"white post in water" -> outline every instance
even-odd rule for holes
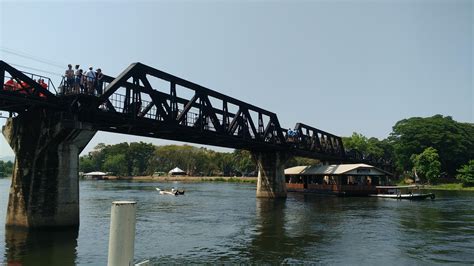
[[[136,202],[130,201],[114,201],[112,204],[109,241],[108,262],[108,266],[119,266],[123,265],[126,266],[133,265],[134,255],[135,226],[136,220]]]

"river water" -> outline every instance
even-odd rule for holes
[[[386,264],[393,265],[449,263],[474,264],[474,193],[438,192],[436,200],[412,201],[399,201],[390,199],[325,197],[289,193],[287,200],[273,200],[255,199],[255,184],[215,183],[166,183],[103,181],[80,181],[81,224],[79,232],[56,232],[30,233],[8,230],[0,225],[0,252],[4,253],[0,261],[28,265],[106,265],[107,257],[111,202],[115,200],[134,200],[138,202],[135,253],[136,262],[149,259],[154,263],[312,263],[351,265],[356,264]],[[0,220],[5,220],[10,179],[0,179]],[[173,186],[186,190],[186,195],[179,197],[159,195],[154,187],[169,188]]]

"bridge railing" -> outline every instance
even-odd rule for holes
[[[8,74],[4,74],[3,85],[3,90],[20,93],[24,94],[33,87],[24,81],[20,79],[16,80],[13,76]],[[56,93],[57,91],[52,80],[48,77],[32,73],[21,71],[24,74],[44,88],[52,93]],[[13,79],[13,83],[8,82]]]
[[[3,83],[0,89],[2,92],[8,94],[11,100],[15,98],[17,99],[27,97],[31,105],[34,101],[37,104],[39,100],[44,104],[53,104],[56,100],[55,95],[56,89],[50,78],[44,76],[18,70],[3,61],[0,60],[0,79]],[[16,109],[21,108],[17,106],[11,101],[11,109]]]
[[[21,71],[22,73],[26,75],[33,80],[39,84],[44,88],[53,93],[57,93],[57,90],[54,84],[50,78],[46,76],[40,75],[37,74],[24,71]],[[9,75],[5,75],[4,84],[11,78],[13,78],[13,77]],[[40,82],[41,79],[44,82]]]
[[[75,75],[72,80],[67,80],[67,76],[62,76],[61,82],[60,82],[58,94],[61,95],[70,95],[83,94],[99,96],[103,93],[104,89],[110,80],[110,77],[104,75],[102,79],[95,78],[91,78],[87,77],[83,74],[83,75],[79,77]]]

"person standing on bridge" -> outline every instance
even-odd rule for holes
[[[92,65],[87,72],[85,74],[87,80],[86,87],[86,92],[89,94],[94,94],[94,85],[96,76],[94,71]]]
[[[42,87],[47,90],[48,89],[48,85],[49,84],[45,83],[44,79],[39,79],[38,83],[42,86],[40,87]]]
[[[17,85],[13,78],[11,78],[6,82],[5,82],[4,86],[4,90],[10,91],[14,91],[16,89]]]
[[[287,138],[289,142],[293,142],[294,140],[294,136],[295,136],[294,132],[290,127],[287,132]]]
[[[82,81],[82,69],[79,69],[79,65],[75,65],[75,74],[74,89],[74,93],[79,93]]]
[[[70,92],[73,90],[74,84],[74,71],[71,64],[68,64],[68,68],[65,72],[66,82],[66,87],[65,92]]]
[[[98,96],[99,94],[100,96],[103,92],[103,73],[102,73],[100,68],[99,67],[96,71],[95,76],[96,74],[96,80],[95,84]]]

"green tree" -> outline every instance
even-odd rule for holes
[[[79,162],[79,170],[82,172],[91,172],[96,170],[96,163],[91,155],[87,155],[85,156],[80,157]]]
[[[413,165],[410,159],[413,154],[419,154],[429,147],[435,148],[439,153],[439,160],[441,163],[441,169],[452,176],[460,166],[471,158],[474,158],[474,124],[460,123],[455,121],[449,116],[436,115],[428,118],[414,117],[399,121],[394,125],[392,133],[390,135],[390,140],[394,147],[397,164],[400,169],[407,170],[411,169]]]
[[[438,179],[440,174],[441,164],[439,160],[439,156],[436,149],[430,147],[426,149],[421,153],[422,154],[414,155],[411,158],[414,166],[414,170],[420,178],[424,179],[430,183],[436,183]]]
[[[127,152],[127,156],[130,160],[131,166],[131,175],[141,175],[152,174],[152,172],[148,170],[148,165],[154,154],[155,148],[151,143],[146,143],[142,142],[136,143],[130,143]]]
[[[359,133],[354,132],[351,137],[342,137],[343,142],[345,149],[351,150],[355,149],[362,153],[365,157],[371,157],[376,160],[380,159],[393,160],[394,155],[393,148],[393,144],[388,139],[380,140],[374,137],[369,138]]]
[[[299,166],[316,165],[320,163],[320,161],[316,159],[307,158],[303,157],[294,157],[290,159],[285,163],[285,167],[290,168],[288,167]]]
[[[464,165],[459,169],[457,170],[458,174],[457,173],[456,178],[462,182],[464,186],[474,186],[474,160],[471,160],[467,163],[469,164]]]
[[[251,152],[244,150],[234,150],[233,154],[235,165],[234,165],[236,173],[243,175],[253,172],[257,171],[257,165],[255,159],[252,155]]]
[[[345,148],[351,150],[351,149],[355,149],[359,151],[364,154],[366,154],[368,150],[368,138],[363,135],[359,133],[355,132],[353,132],[353,134],[349,137],[342,137],[343,143]]]
[[[180,146],[176,145],[168,145],[164,146],[155,147],[154,155],[150,159],[149,169],[152,171],[158,171],[167,172],[175,167],[181,168],[191,175],[198,175],[203,174],[208,175],[217,169],[216,163],[212,161],[213,152],[204,148],[200,148],[188,145],[184,145]]]
[[[231,176],[235,171],[235,162],[234,157],[232,153],[225,153],[217,152],[213,154],[211,159],[214,164],[215,162],[215,165],[218,170],[217,174],[220,175],[227,176]]]
[[[13,171],[13,163],[10,161],[0,161],[0,177],[11,176]]]
[[[114,155],[109,155],[107,156],[103,165],[103,168],[105,171],[113,173],[117,175],[125,176],[129,175],[128,168],[127,160],[125,154],[112,154]]]
[[[384,146],[385,142],[382,142],[378,139],[374,137],[372,137],[367,140],[367,154],[370,155],[375,158],[381,158],[385,156],[386,152],[384,148],[386,148]]]

